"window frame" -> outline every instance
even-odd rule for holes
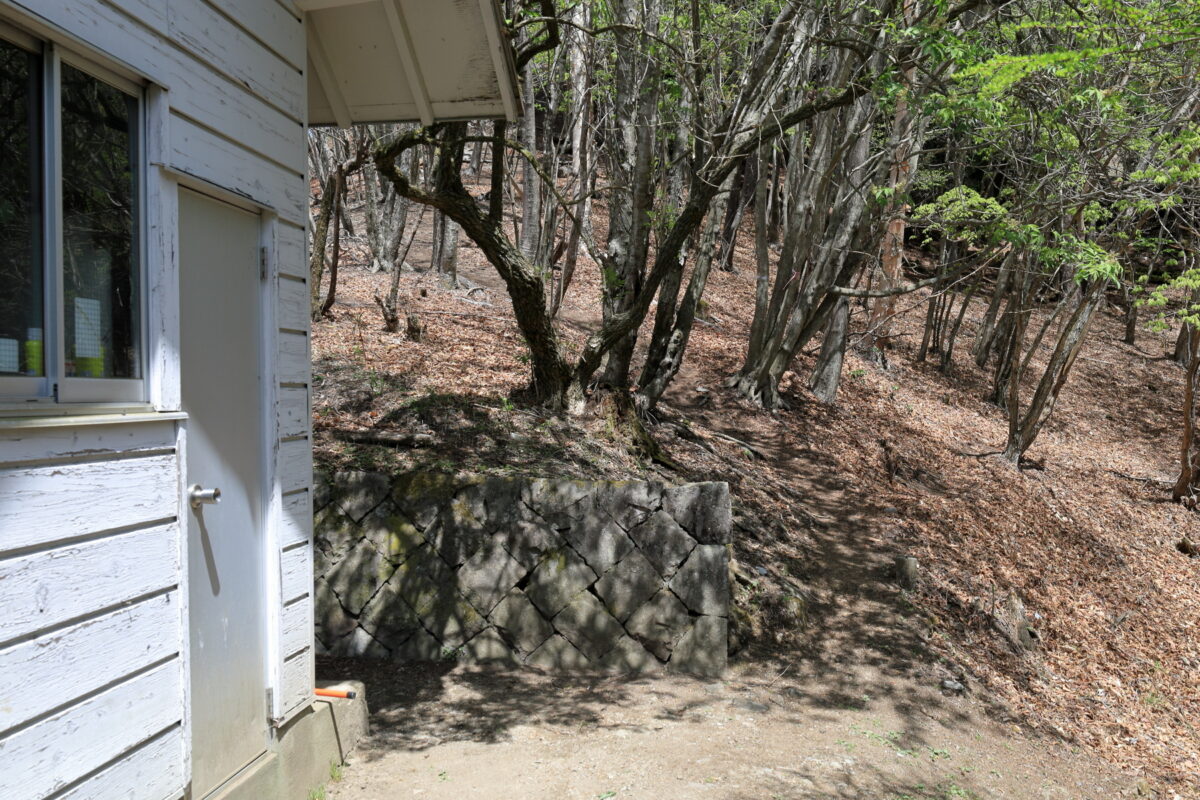
[[[27,412],[82,411],[84,405],[142,406],[148,404],[148,276],[147,199],[149,163],[147,141],[148,126],[146,88],[74,50],[0,23],[0,40],[41,56],[41,132],[40,152],[36,154],[41,167],[42,201],[43,348],[44,376],[0,375],[0,413],[16,411]],[[61,68],[63,63],[136,99],[134,163],[136,201],[133,242],[138,280],[137,314],[139,378],[95,378],[66,376],[64,282],[63,258],[62,147]]]

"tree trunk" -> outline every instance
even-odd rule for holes
[[[1104,300],[1105,284],[1097,283],[1084,292],[1079,292],[1079,301],[1075,311],[1060,333],[1057,344],[1024,415],[1020,417],[1017,393],[1021,377],[1019,372],[1010,379],[1009,394],[1010,431],[1004,454],[1015,465],[1034,441],[1051,415],[1059,395],[1082,346],[1095,313]]]
[[[320,320],[322,305],[320,290],[322,284],[329,227],[333,214],[337,183],[337,174],[331,171],[324,182],[320,204],[314,228],[310,254],[309,275],[310,303],[310,315],[313,321]]]
[[[1172,498],[1177,502],[1194,492],[1200,479],[1200,452],[1193,453],[1195,438],[1195,396],[1198,377],[1200,370],[1200,328],[1193,328],[1185,324],[1188,335],[1190,357],[1185,378],[1183,413],[1183,428],[1180,453],[1180,474],[1172,492]]]
[[[733,271],[733,262],[737,236],[745,210],[753,198],[753,190],[757,183],[757,178],[754,174],[754,162],[747,159],[743,167],[735,172],[726,206],[724,222],[719,240],[719,257],[718,262],[722,271]],[[751,190],[747,193],[747,184]]]
[[[422,206],[421,210],[399,261],[393,269],[391,274],[388,294],[386,298],[382,297],[377,293],[373,296],[375,301],[380,308],[385,330],[390,333],[397,333],[399,329],[399,315],[398,298],[399,286],[402,270],[400,265],[407,256],[425,215],[426,207]],[[401,234],[405,231],[403,227],[407,215],[401,223]]]
[[[903,273],[903,261],[908,207],[903,199],[917,166],[920,128],[910,108],[909,97],[915,90],[916,68],[911,64],[905,64],[901,70],[902,87],[897,97],[892,127],[892,161],[889,171],[888,187],[890,191],[885,217],[887,221],[880,248],[880,262],[883,279],[880,289],[891,289],[900,285]],[[864,351],[886,348],[889,344],[890,322],[895,313],[896,295],[876,298],[869,316],[866,333],[861,345]],[[917,12],[915,0],[902,0],[902,12],[906,24],[913,26]]]
[[[710,212],[695,265],[686,292],[678,310],[672,315],[670,307],[664,308],[660,300],[660,311],[667,322],[660,331],[657,318],[655,332],[642,376],[640,393],[654,406],[680,369],[698,309],[714,259],[717,222],[721,215],[719,200]],[[672,276],[677,285],[683,272],[681,268]],[[663,285],[664,290],[668,287],[669,278]]]
[[[341,208],[343,204],[346,174],[343,168],[339,166],[335,172],[333,211],[333,238],[329,269],[329,284],[327,296],[318,313],[319,318],[329,313],[336,299],[338,271],[340,261],[342,217]]]
[[[842,297],[837,302],[826,327],[821,351],[809,386],[816,397],[825,404],[831,404],[835,402],[841,376],[847,340],[849,313],[849,298]]]
[[[1000,308],[1006,298],[1012,273],[1012,265],[1016,258],[1016,253],[1011,251],[1005,255],[1000,266],[991,298],[972,349],[972,353],[978,367],[984,368],[991,353],[997,317]]]
[[[538,251],[541,229],[540,179],[534,165],[525,160],[522,164],[522,183],[523,195],[522,202],[520,248],[522,253],[527,259],[534,260]],[[538,152],[537,119],[535,103],[533,66],[528,64],[522,79],[522,101],[526,112],[520,122],[520,143],[535,159]]]
[[[613,10],[617,23],[626,26],[613,33],[616,53],[612,118],[613,122],[606,141],[610,155],[611,184],[604,295],[603,318],[607,322],[632,308],[643,287],[651,230],[650,213],[654,189],[652,174],[658,101],[657,61],[643,52],[636,28],[644,27],[652,33],[658,24],[658,0],[616,0]],[[610,348],[600,383],[627,390],[631,382],[629,373],[638,330],[632,329]]]

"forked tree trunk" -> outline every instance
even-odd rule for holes
[[[1010,379],[1009,392],[1010,430],[1004,453],[1005,458],[1016,464],[1035,440],[1050,416],[1082,346],[1095,313],[1103,302],[1105,285],[1099,282],[1080,294],[1076,310],[1063,328],[1054,351],[1024,414],[1019,412],[1019,372]]]

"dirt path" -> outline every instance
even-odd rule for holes
[[[895,800],[975,798],[1050,798],[1099,800],[1136,795],[1136,781],[1063,743],[1024,735],[969,684],[964,695],[943,690],[942,680],[963,677],[928,653],[890,576],[890,565],[874,546],[876,512],[839,488],[835,479],[787,448],[786,440],[755,440],[774,462],[794,465],[797,488],[813,499],[804,505],[818,523],[812,537],[820,555],[804,564],[803,582],[813,590],[809,625],[800,648],[739,659],[723,682],[702,681],[680,676],[626,678],[480,669],[450,664],[417,666],[380,662],[324,660],[320,668],[325,675],[365,680],[372,714],[372,734],[328,793],[331,800],[415,797],[437,799],[506,798],[604,800],[864,798]]]

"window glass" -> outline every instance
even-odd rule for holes
[[[140,301],[137,216],[138,190],[138,100],[64,63],[61,70],[61,151],[63,227],[63,321],[66,377],[141,378]]]
[[[44,271],[42,251],[41,186],[41,57],[0,40],[0,375],[44,375]]]

